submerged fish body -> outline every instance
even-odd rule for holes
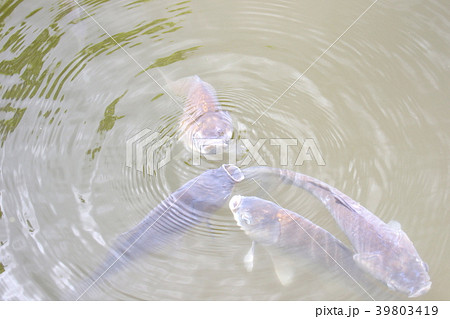
[[[137,225],[127,232],[119,236],[104,263],[90,276],[90,280],[82,284],[82,290],[85,290],[102,277],[104,280],[104,274],[117,271],[128,264],[132,260],[138,256],[147,253],[158,252],[169,247],[187,231],[196,225],[207,221],[212,214],[226,203],[231,193],[234,184],[244,179],[243,175],[239,168],[233,165],[225,164],[219,168],[206,171],[197,177],[189,181],[173,193],[156,207]],[[77,293],[83,292],[78,289]]]
[[[351,242],[356,252],[353,258],[358,265],[376,278],[384,282],[390,288],[405,293],[410,297],[417,297],[424,294],[430,289],[431,285],[427,264],[423,262],[413,244],[397,222],[385,223],[361,205],[335,188],[312,177],[292,171],[267,167],[253,167],[243,170],[245,177],[271,174],[280,177],[284,182],[307,190],[324,204]]]
[[[246,234],[253,241],[266,247],[270,253],[271,252],[277,274],[282,284],[289,284],[292,279],[293,271],[282,264],[287,258],[297,257],[301,260],[310,260],[316,265],[325,266],[329,271],[334,270],[340,271],[359,283],[365,281],[364,274],[355,264],[352,257],[354,252],[327,231],[298,214],[285,209],[272,202],[256,197],[248,197],[237,195],[231,198],[229,206],[238,225]],[[277,259],[287,257],[277,263]]]
[[[208,83],[202,80],[197,76],[192,76],[183,78],[170,84],[171,91],[184,98],[184,105],[183,114],[179,124],[181,133],[181,138],[188,147],[204,154],[210,154],[219,151],[228,145],[233,133],[233,127],[232,120],[228,112],[223,110],[217,98],[215,89]]]
[[[224,205],[231,193],[234,184],[244,179],[243,175],[240,169],[234,165],[224,164],[220,168],[208,170],[185,184],[170,195],[156,207],[137,225],[129,231],[121,235],[118,241],[121,241],[121,245],[128,245],[136,241],[132,246],[142,250],[150,251],[157,246],[169,240],[172,236],[176,237],[181,235],[195,225],[207,221],[213,212],[214,212]]]

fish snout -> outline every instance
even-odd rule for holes
[[[229,141],[221,138],[204,138],[194,137],[193,140],[193,145],[196,149],[196,150],[202,154],[207,155],[220,155],[227,151],[227,147],[229,146]]]
[[[408,296],[409,298],[413,298],[418,297],[426,293],[430,290],[432,284],[430,281],[423,285],[422,287],[415,291],[411,291],[411,292]]]
[[[242,173],[241,169],[234,165],[230,164],[223,164],[222,166],[225,171],[231,179],[235,182],[241,182],[245,178],[243,173]]]
[[[232,197],[229,202],[229,206],[230,210],[234,213],[238,210],[241,204],[242,200],[242,196],[238,195],[236,195]]]

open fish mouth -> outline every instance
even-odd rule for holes
[[[222,167],[226,172],[231,179],[235,182],[241,182],[245,178],[243,173],[242,172],[237,166],[230,164],[223,164]]]

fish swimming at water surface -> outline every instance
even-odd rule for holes
[[[314,267],[323,266],[329,271],[341,272],[343,276],[348,276],[359,285],[367,286],[369,282],[365,273],[353,261],[353,251],[324,229],[298,214],[283,208],[272,202],[256,197],[250,197],[235,195],[230,199],[229,206],[238,225],[253,242],[251,248],[244,261],[248,270],[252,269],[253,255],[255,243],[265,246],[272,258],[278,278],[283,285],[287,285],[293,280],[293,268],[287,258],[297,257],[297,260],[310,260],[314,262]]]
[[[183,98],[184,103],[183,114],[179,123],[181,138],[190,149],[194,148],[197,151],[203,154],[212,154],[218,151],[226,149],[233,135],[233,126],[232,119],[228,112],[222,109],[217,97],[216,92],[212,85],[204,81],[199,76],[196,75],[180,79],[167,85],[170,91]]]
[[[117,238],[114,245],[105,261],[90,277],[87,281],[81,284],[81,288],[74,289],[79,295],[74,298],[79,298],[96,283],[98,279],[104,280],[111,272],[115,272],[123,268],[138,256],[147,253],[157,252],[173,244],[187,231],[196,225],[206,222],[213,213],[225,204],[229,197],[235,183],[242,181],[244,177],[240,169],[234,165],[224,164],[220,168],[208,170],[185,184],[170,195],[156,207],[137,225]]]
[[[312,177],[288,170],[260,166],[243,169],[245,178],[260,177],[270,175],[280,178],[284,183],[293,185],[306,190],[321,201],[326,207],[349,239],[356,252],[353,258],[358,265],[376,278],[382,281],[390,288],[406,294],[410,297],[418,297],[428,292],[432,285],[428,271],[428,266],[420,257],[413,244],[398,222],[391,222],[387,224],[361,205],[335,188]]]

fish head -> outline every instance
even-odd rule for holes
[[[430,277],[428,273],[428,266],[420,257],[412,242],[404,231],[398,228],[393,230],[396,232],[397,237],[392,243],[393,248],[392,251],[394,255],[387,263],[390,270],[390,275],[386,283],[392,289],[408,294],[408,297],[417,297],[426,293],[431,287]]]
[[[408,295],[408,297],[418,297],[428,292],[431,287],[431,283],[430,278],[428,272],[428,266],[419,258],[411,258],[411,259],[403,263],[392,272],[389,278],[386,283],[390,289],[402,292]]]
[[[233,134],[233,126],[228,114],[224,112],[209,112],[197,120],[194,134],[192,135],[193,139],[193,145],[201,154],[216,154],[228,146]]]
[[[275,244],[279,239],[281,231],[281,226],[278,217],[279,208],[274,203],[255,197],[248,197],[236,195],[230,199],[229,206],[238,225],[252,240],[264,245],[268,245]]]
[[[431,283],[428,271],[428,265],[421,259],[409,238],[403,231],[399,230],[399,237],[395,242],[391,242],[389,252],[384,251],[355,255],[354,257],[355,261],[375,277],[385,282],[390,289],[404,293],[411,297],[417,297],[426,293],[431,287]]]
[[[428,273],[428,266],[420,257],[407,235],[402,231],[403,235],[399,242],[398,248],[393,250],[396,256],[395,261],[390,266],[391,270],[391,274],[387,282],[389,288],[408,294],[408,297],[418,297],[428,292],[431,287],[430,277]]]

